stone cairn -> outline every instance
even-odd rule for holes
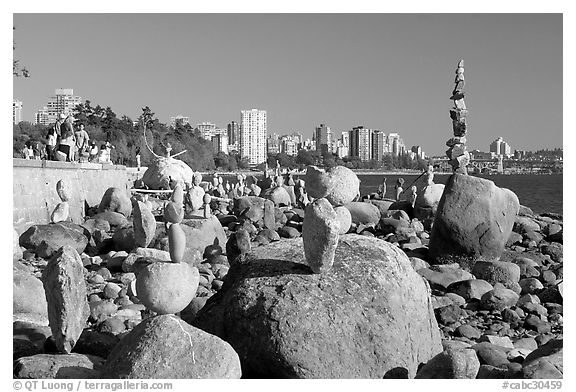
[[[61,200],[61,202],[56,206],[51,215],[51,222],[56,223],[68,220],[69,216],[69,204],[68,202],[70,198],[67,189],[63,180],[59,180],[56,185],[56,189],[57,193]]]
[[[330,270],[334,261],[335,253],[341,231],[340,215],[335,211],[340,207],[353,201],[359,191],[360,180],[351,170],[342,166],[337,166],[326,172],[313,166],[308,166],[306,176],[307,191],[315,200],[306,206],[302,232],[304,250],[306,261],[314,273],[324,273]]]
[[[466,119],[468,112],[464,99],[464,88],[465,84],[464,71],[464,61],[460,60],[456,70],[455,87],[450,98],[454,102],[454,106],[450,111],[450,116],[452,120],[454,137],[449,139],[446,144],[449,148],[446,152],[449,162],[453,169],[454,173],[467,174],[467,166],[470,160],[470,156],[466,148],[466,142],[467,126]]]

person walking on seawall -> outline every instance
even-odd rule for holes
[[[137,169],[138,173],[140,171],[141,163],[140,149],[139,146],[136,150],[136,157]]]
[[[53,155],[55,154],[58,138],[58,135],[54,126],[48,131],[47,136],[47,141],[46,150],[47,160],[54,160],[57,158]]]
[[[61,137],[59,145],[58,150],[65,154],[66,154],[66,161],[73,162],[74,158],[75,141],[74,128],[72,123],[73,119],[72,116],[69,115],[61,126]]]
[[[27,141],[25,144],[24,148],[22,150],[22,157],[25,159],[32,159],[34,158],[34,154],[31,141]]]
[[[93,140],[89,148],[89,162],[96,163],[98,159],[98,154],[99,150],[96,144]]]
[[[89,145],[89,136],[85,129],[84,124],[80,123],[79,125],[79,129],[75,131],[75,135],[76,143],[75,141],[76,151],[77,157],[76,158],[79,163],[86,160],[87,153]]]

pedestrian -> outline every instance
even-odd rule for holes
[[[102,144],[100,148],[100,152],[98,158],[98,163],[102,163],[105,164],[110,163],[110,150],[107,144]]]
[[[48,131],[47,136],[47,140],[46,151],[47,159],[50,160],[54,160],[57,158],[54,156],[57,144],[58,138],[58,134],[56,131],[55,126],[54,126]]]
[[[84,162],[88,154],[87,153],[89,146],[89,134],[85,131],[85,127],[83,123],[80,123],[78,128],[75,132],[75,136],[76,158],[78,162]]]
[[[409,190],[406,199],[411,205],[413,207],[415,206],[415,202],[417,197],[417,188],[414,184]]]
[[[27,141],[22,151],[23,158],[26,159],[32,159],[34,158],[34,154],[31,141]]]
[[[136,156],[137,170],[139,173],[141,165],[140,147],[137,147],[136,152]]]
[[[97,146],[95,141],[92,141],[90,146],[89,149],[89,162],[93,162],[94,163],[97,161],[98,157],[99,150]]]
[[[58,148],[58,150],[66,155],[66,161],[72,162],[74,161],[75,139],[73,123],[73,118],[70,114],[60,126],[61,136]]]
[[[386,185],[387,178],[385,177],[384,176],[382,184],[379,186],[378,190],[378,194],[380,198],[380,199],[384,199],[386,195],[387,187],[387,183]]]

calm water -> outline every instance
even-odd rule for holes
[[[480,175],[479,177],[488,179],[494,182],[497,186],[510,189],[517,194],[521,204],[530,208],[536,213],[550,212],[563,214],[563,178],[562,174],[555,174],[551,175]],[[361,195],[364,195],[376,192],[378,187],[382,181],[383,175],[369,175],[359,174],[358,176],[361,181],[360,188]],[[406,190],[420,174],[403,174],[401,175],[386,175],[387,179],[387,188],[386,197],[393,198],[395,193],[394,188],[397,178],[404,177]],[[434,177],[434,183],[441,183],[445,184],[450,175],[446,174],[436,174]],[[424,175],[414,184],[420,189],[425,183]],[[226,179],[229,179],[233,183],[237,182],[235,176],[222,176]],[[204,179],[211,180],[211,175],[206,175]],[[262,173],[253,173],[260,179]]]
[[[497,186],[509,189],[516,193],[521,204],[530,208],[536,213],[552,212],[562,214],[563,210],[563,177],[560,173],[555,175],[480,175],[479,177],[488,179],[494,182]],[[359,175],[361,182],[360,190],[362,195],[376,192],[378,187],[382,181],[383,175]],[[393,198],[395,193],[394,188],[397,178],[403,177],[405,181],[405,190],[419,175],[387,175],[387,190],[386,197]],[[445,184],[450,175],[447,174],[443,175],[436,174],[433,182]],[[425,184],[424,176],[414,184],[420,189]]]

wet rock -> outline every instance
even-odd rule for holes
[[[224,378],[240,378],[241,374],[240,362],[238,356],[228,343],[199,329],[195,328],[173,315],[161,315],[144,320],[122,339],[110,355],[101,373],[104,378],[169,379]]]
[[[85,326],[90,313],[90,310],[86,296],[86,287],[83,272],[82,260],[73,247],[65,246],[51,258],[43,273],[43,282],[47,301],[50,326],[58,351],[65,353],[70,353]]]

